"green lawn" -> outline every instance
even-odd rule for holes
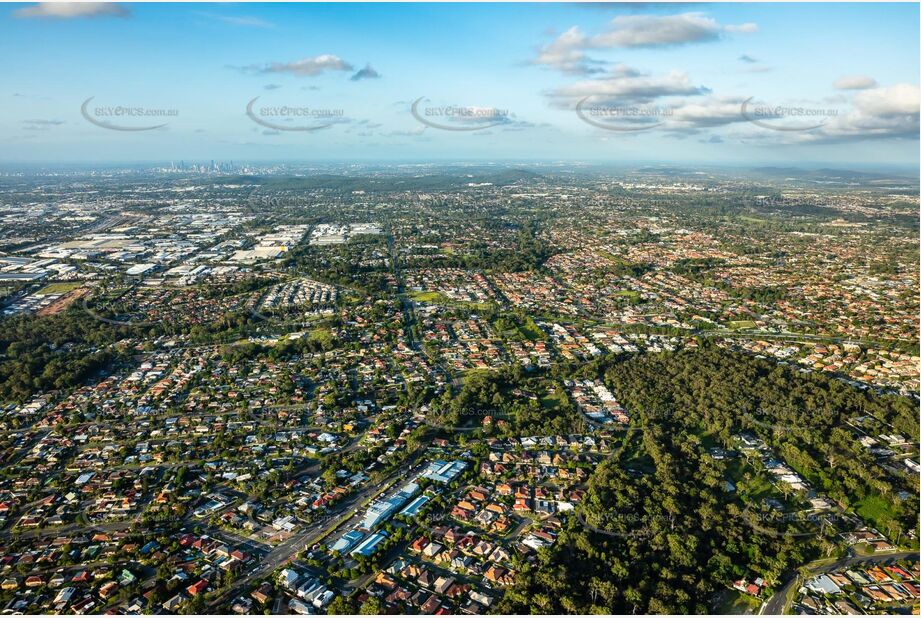
[[[619,258],[615,255],[606,250],[601,249],[596,251],[598,255],[615,263],[619,261]]]
[[[37,292],[37,294],[42,295],[63,294],[83,286],[82,282],[60,282],[58,283],[52,283],[47,285]]]
[[[527,340],[532,341],[544,340],[546,337],[545,333],[541,330],[529,315],[519,327],[518,330]]]
[[[714,613],[720,615],[731,615],[750,614],[756,612],[762,603],[758,599],[734,590],[727,590],[722,595],[722,597],[714,609]]]
[[[448,301],[447,297],[439,291],[423,291],[421,292],[414,292],[409,295],[414,301],[432,303],[444,303]]]
[[[870,495],[854,505],[854,509],[863,519],[868,520],[876,527],[881,530],[880,526],[880,522],[895,517],[891,509],[891,505],[882,497],[878,495]]]
[[[535,341],[545,339],[545,334],[536,324],[530,316],[521,321],[513,315],[503,315],[494,319],[491,323],[496,330],[504,339],[514,341]]]
[[[493,303],[481,303],[452,300],[443,293],[436,291],[423,291],[421,292],[414,292],[407,294],[411,299],[417,302],[422,302],[462,308],[473,311],[483,311],[491,307]]]
[[[738,493],[745,503],[755,505],[767,498],[772,497],[784,502],[783,496],[771,482],[770,478],[763,472],[759,474],[750,466],[746,462],[744,458],[739,457],[731,460],[727,463],[727,473],[737,487]],[[746,471],[750,476],[749,481],[744,478]]]
[[[308,340],[316,342],[328,348],[332,346],[333,336],[331,330],[324,328],[317,328],[309,332]]]
[[[739,321],[730,321],[728,324],[729,328],[734,330],[743,329],[752,329],[757,327],[756,323],[752,321],[744,320]]]
[[[640,293],[636,291],[632,290],[620,290],[614,293],[615,296],[623,297],[627,298],[630,302],[638,302],[640,299]]]
[[[561,404],[561,399],[559,393],[552,393],[540,398],[540,403],[542,407],[547,410],[553,410],[558,408]]]

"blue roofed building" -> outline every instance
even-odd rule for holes
[[[345,553],[361,541],[365,535],[361,532],[357,530],[350,530],[341,537],[333,544],[328,548],[332,551],[337,551],[341,553]]]
[[[351,555],[370,556],[378,549],[380,545],[388,536],[383,530],[370,535],[349,553],[353,554]]]
[[[416,498],[397,514],[408,517],[414,517],[425,504],[430,500],[429,496],[423,495]]]
[[[420,476],[441,483],[448,483],[458,476],[467,466],[466,462],[458,460],[451,462],[446,462],[442,460],[436,460],[429,464]]]
[[[160,545],[155,541],[151,541],[146,544],[139,550],[141,555],[146,555],[158,549]]]
[[[403,487],[395,494],[388,499],[376,501],[370,505],[360,528],[369,531],[381,523],[387,520],[411,498],[420,489],[416,483],[410,482]]]

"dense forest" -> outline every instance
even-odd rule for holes
[[[36,392],[71,387],[81,383],[94,373],[110,365],[117,355],[108,345],[120,339],[119,334],[127,328],[114,328],[78,311],[73,311],[35,320],[30,316],[18,316],[0,321],[0,401],[23,401]]]
[[[918,480],[902,474],[897,480],[874,461],[847,430],[847,421],[867,416],[917,440],[917,404],[905,398],[871,395],[824,376],[810,374],[706,345],[701,350],[645,355],[618,361],[599,361],[579,371],[603,375],[632,415],[632,425],[610,458],[594,471],[578,515],[569,518],[555,545],[539,552],[536,564],[527,566],[495,610],[501,613],[705,613],[715,594],[740,577],[762,577],[773,587],[808,560],[835,552],[835,531],[797,522],[759,527],[766,507],[755,487],[762,473],[756,460],[712,458],[711,449],[736,447],[735,435],[744,430],[760,437],[821,494],[860,513],[866,522],[892,536],[917,527],[916,502],[898,499],[899,483],[916,497]],[[729,490],[725,482],[732,478],[739,490]],[[872,502],[878,508],[865,512],[861,506]],[[793,503],[805,496],[790,496]]]

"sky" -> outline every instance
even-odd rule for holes
[[[867,3],[362,4],[156,3],[0,4],[0,53],[7,61],[0,90],[4,113],[0,116],[0,163],[237,161],[515,161],[817,165],[829,164],[918,166],[919,146],[919,4]]]

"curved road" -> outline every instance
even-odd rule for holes
[[[818,566],[810,571],[811,576],[838,570],[857,564],[874,564],[891,560],[897,560],[907,558],[919,558],[919,552],[903,551],[867,556],[847,556],[834,562]],[[765,615],[782,615],[786,609],[784,605],[790,591],[791,587],[800,585],[801,577],[797,574],[773,595],[762,607],[758,614]]]

